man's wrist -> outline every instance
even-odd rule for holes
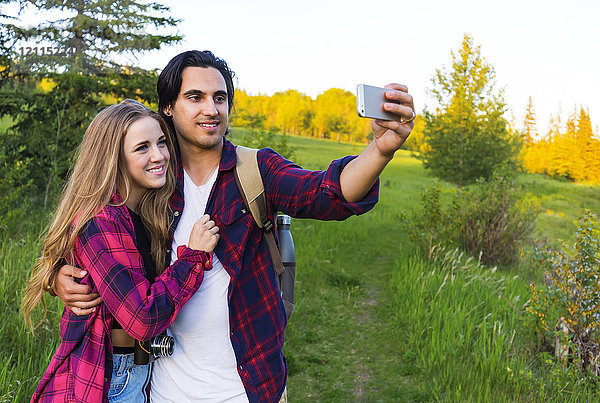
[[[378,159],[384,166],[391,161],[394,157],[395,153],[397,149],[390,152],[384,152],[380,149],[379,144],[377,141],[377,139],[373,139],[372,144],[376,151]]]
[[[57,295],[55,285],[56,287],[56,279],[58,274],[55,270],[50,276],[47,283],[44,287],[45,291],[49,293],[52,297],[56,297]]]
[[[47,291],[52,297],[56,297],[57,295],[54,287],[55,285],[54,281],[51,282],[53,283],[45,285],[45,291]]]

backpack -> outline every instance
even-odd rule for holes
[[[259,170],[257,156],[258,150],[236,145],[237,163],[234,170],[236,182],[239,190],[245,203],[252,215],[258,227],[262,229],[265,238],[270,252],[283,301],[287,318],[290,318],[294,310],[295,266],[295,262],[283,262],[280,252],[275,239],[273,231],[275,227],[268,217],[263,181]]]

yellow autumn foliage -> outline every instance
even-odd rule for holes
[[[369,119],[358,118],[356,111],[356,99],[354,93],[336,88],[332,88],[319,95],[314,99],[295,90],[288,90],[284,92],[278,92],[270,96],[260,94],[256,95],[251,95],[242,90],[237,90],[235,96],[235,107],[231,119],[232,125],[268,130],[273,130],[291,134],[333,139],[339,141],[366,142],[371,131]]]
[[[527,143],[522,154],[524,167],[531,173],[543,173],[553,176],[560,176],[576,182],[589,182],[600,183],[600,138],[593,132],[589,113],[582,108],[578,113],[574,112],[569,117],[563,130],[560,126],[560,118],[552,119],[548,134],[544,138]]]

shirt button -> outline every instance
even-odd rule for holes
[[[241,364],[239,367],[240,370],[243,370],[243,366]]]
[[[174,216],[179,216],[180,212],[179,214],[179,211],[175,211],[174,214]]]

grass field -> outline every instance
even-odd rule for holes
[[[296,311],[287,328],[285,351],[289,366],[288,390],[290,401],[561,401],[598,400],[600,396],[574,380],[564,379],[538,357],[522,313],[528,297],[527,282],[522,269],[500,268],[494,271],[470,262],[452,250],[433,263],[418,258],[400,224],[399,212],[419,206],[421,189],[434,181],[423,169],[421,162],[400,150],[381,176],[380,202],[370,213],[341,222],[322,222],[311,220],[293,220],[292,225],[297,257]],[[48,299],[52,314],[37,335],[27,334],[17,316],[19,294],[37,253],[36,238],[44,221],[37,216],[22,235],[5,235],[0,244],[0,402],[28,400],[58,341],[58,301]],[[554,240],[562,238],[572,242],[576,221],[586,207],[600,211],[600,187],[568,184],[532,175],[523,175],[518,179],[539,202],[542,212],[536,224],[538,236]],[[360,152],[365,146],[338,143],[291,136],[290,141],[301,164],[309,169],[324,169],[332,159]],[[442,192],[450,197],[456,189],[450,184],[442,182]],[[233,140],[240,129],[234,129]]]
[[[540,202],[541,212],[538,217],[537,228],[537,234],[539,238],[545,237],[552,241],[560,239],[573,242],[573,238],[578,222],[584,214],[585,209],[590,209],[600,214],[600,185],[576,184],[555,180],[537,175],[527,174],[519,176],[518,181]]]

